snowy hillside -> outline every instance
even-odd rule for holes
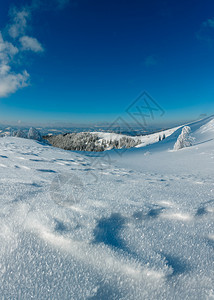
[[[147,145],[155,143],[169,136],[180,127],[170,129],[148,135],[133,136],[121,134],[119,134],[112,132],[90,132],[70,133],[55,135],[49,135],[44,137],[49,143],[55,147],[61,148],[67,150],[87,151],[100,152],[108,150],[117,149],[125,149],[137,147],[143,147]]]
[[[103,140],[106,141],[109,145],[110,141],[118,141],[125,137],[126,138],[131,138],[137,145],[134,147],[143,147],[154,143],[159,142],[159,139],[163,139],[163,136],[167,137],[171,135],[173,133],[179,128],[181,127],[181,126],[165,130],[155,133],[147,135],[135,136],[129,136],[121,134],[104,132],[92,132],[92,134],[94,134],[98,136],[101,140],[102,142]]]
[[[103,151],[115,149],[125,149],[137,147],[138,148],[147,146],[161,141],[170,136],[178,130],[183,128],[184,125],[156,132],[152,134],[132,136],[128,135],[120,134],[113,132],[88,132],[70,133],[55,135],[50,135],[44,137],[53,146],[67,150],[88,151],[102,152]],[[200,124],[205,121],[203,120],[189,124],[194,126],[194,123]]]
[[[125,137],[126,138],[130,138],[134,140],[137,144],[135,147],[139,148],[143,147],[157,143],[166,138],[169,137],[175,133],[173,137],[173,142],[177,139],[178,135],[177,133],[182,130],[183,126],[186,126],[184,125],[168,129],[151,134],[146,135],[132,136],[131,137],[126,135],[114,133],[102,132],[91,132],[91,134],[97,135],[101,141],[106,141],[108,145],[111,141],[118,141]],[[190,126],[195,132],[195,128],[199,128],[205,124],[204,126],[209,126],[206,131],[213,131],[213,125],[214,121],[213,120],[213,116],[191,123],[185,124]],[[205,125],[208,123],[209,123],[209,125]],[[201,130],[206,130],[202,128]]]
[[[214,155],[214,117],[189,124],[195,138],[193,146],[173,152],[173,147],[182,129],[180,127],[167,134],[165,139],[157,143],[144,143],[144,147],[130,149],[121,155],[120,150],[113,150],[97,154],[80,153],[62,150],[32,140],[10,137],[0,138],[0,218],[1,224],[0,233],[1,237],[0,258],[0,294],[3,299],[91,299],[95,300],[124,299],[128,300],[155,299],[214,299],[214,183],[213,179]]]

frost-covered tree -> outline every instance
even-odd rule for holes
[[[177,140],[174,146],[174,150],[178,150],[183,148],[192,146],[193,139],[190,135],[191,131],[191,128],[189,126],[185,126],[185,128],[184,126],[180,135],[179,135]]]
[[[31,127],[28,132],[28,139],[31,139],[41,141],[42,139],[40,132],[36,129],[32,127]]]
[[[18,131],[13,132],[13,136],[16,137],[23,138],[27,138],[27,136],[25,132],[19,129]]]

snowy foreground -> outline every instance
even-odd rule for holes
[[[140,148],[127,150],[107,151],[96,157],[91,154],[65,151],[30,140],[9,137],[0,139],[0,220],[1,224],[0,231],[1,240],[0,253],[0,291],[1,299],[112,299],[214,299],[214,129],[214,120],[210,118],[190,125],[195,140],[193,146],[177,151],[172,151],[177,138],[181,132],[182,128],[175,129],[165,140]]]

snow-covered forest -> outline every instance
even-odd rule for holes
[[[75,133],[47,136],[45,138],[48,142],[54,146],[67,150],[91,151],[99,152],[114,149],[131,148],[141,144],[141,141],[142,140],[126,136],[122,136],[117,139],[110,138],[109,140],[104,138],[100,138],[98,134],[88,133]]]

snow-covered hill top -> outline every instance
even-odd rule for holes
[[[108,150],[117,149],[131,148],[138,147],[143,147],[147,145],[155,143],[164,139],[169,136],[180,127],[174,128],[148,135],[140,136],[131,136],[122,134],[118,134],[113,132],[91,132],[71,133],[47,136],[45,138],[50,144],[56,147],[61,148],[67,150],[72,150],[89,151],[100,152]]]
[[[110,141],[118,141],[124,137],[127,137],[132,139],[137,143],[139,144],[134,147],[142,147],[158,142],[163,139],[163,136],[165,138],[169,136],[179,128],[181,127],[181,126],[165,130],[155,133],[147,135],[137,136],[131,136],[131,137],[126,135],[113,133],[101,132],[92,132],[92,134],[97,135],[101,140]]]
[[[178,128],[164,140],[145,147],[131,149],[119,155],[115,149],[95,155],[84,152],[65,151],[32,140],[10,137],[0,138],[0,234],[1,238],[0,255],[0,294],[3,299],[95,299],[99,300],[112,299],[136,300],[147,299],[213,299],[214,265],[214,188],[213,176],[214,148],[213,117],[189,125],[195,138],[193,146],[176,151],[171,150],[183,128]]]

